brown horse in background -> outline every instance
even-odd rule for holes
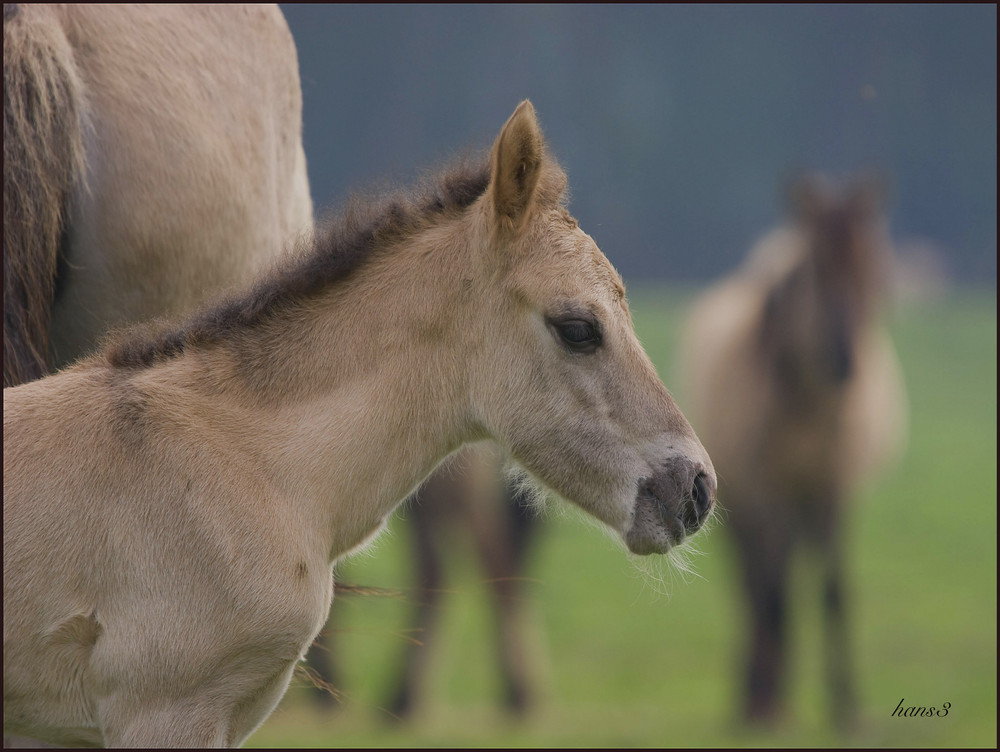
[[[849,722],[854,706],[843,569],[845,503],[865,478],[899,448],[905,421],[904,390],[895,354],[879,319],[889,274],[890,250],[878,188],[870,181],[858,181],[843,192],[819,177],[800,181],[792,193],[793,222],[762,239],[740,271],[711,289],[696,303],[687,326],[682,366],[692,417],[719,470],[721,500],[728,511],[726,526],[735,537],[750,613],[745,716],[751,720],[771,720],[779,713],[786,658],[787,589],[793,548],[802,543],[816,548],[822,558],[827,670],[834,717],[841,724]]]

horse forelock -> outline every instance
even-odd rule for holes
[[[209,303],[184,323],[158,322],[129,328],[112,336],[105,345],[104,356],[111,365],[124,368],[142,368],[175,356],[196,345],[224,341],[237,332],[263,323],[283,310],[312,298],[333,285],[348,279],[382,250],[429,226],[469,207],[485,192],[490,180],[490,166],[486,161],[462,161],[424,182],[412,191],[398,191],[374,198],[353,198],[339,215],[329,215],[320,221],[314,237],[278,261],[271,271],[256,281],[249,289]]]

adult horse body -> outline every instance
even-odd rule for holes
[[[546,150],[530,103],[518,107],[494,144],[489,165],[448,173],[434,192],[418,200],[395,199],[359,218],[362,206],[244,292],[215,303],[180,325],[159,325],[129,332],[97,354],[58,374],[4,391],[5,725],[11,730],[61,742],[88,741],[120,746],[221,746],[241,743],[280,700],[295,666],[324,622],[332,595],[331,564],[375,535],[397,504],[447,455],[465,443],[493,438],[543,484],[607,523],[635,553],[664,552],[700,528],[714,504],[715,478],[710,460],[635,338],[619,276],[560,203],[566,178]]]
[[[20,383],[72,362],[92,349],[109,328],[155,316],[183,313],[222,287],[246,281],[296,233],[312,231],[312,209],[301,138],[301,97],[296,49],[289,30],[277,6],[180,6],[4,5],[4,387]]]
[[[794,221],[763,238],[741,270],[708,291],[695,304],[687,326],[682,364],[692,418],[720,471],[720,493],[737,546],[751,618],[745,688],[748,720],[773,720],[780,710],[786,648],[786,608],[789,567],[795,546],[806,543],[819,550],[823,567],[823,599],[827,636],[827,668],[835,719],[846,724],[854,708],[843,587],[843,508],[850,494],[899,449],[905,422],[904,389],[896,357],[879,315],[891,258],[876,185],[861,181],[845,192],[818,178],[801,180],[793,194]]]

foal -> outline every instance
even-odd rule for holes
[[[560,203],[566,177],[547,153],[531,103],[523,102],[493,144],[489,166],[448,173],[434,192],[420,199],[397,198],[361,217],[362,206],[244,293],[214,304],[181,325],[164,324],[124,333],[103,352],[56,375],[4,391],[4,710],[7,730],[62,743],[103,743],[113,746],[221,746],[239,744],[266,718],[285,692],[293,669],[324,622],[332,595],[331,563],[373,539],[395,507],[443,458],[465,443],[492,438],[539,481],[609,525],[635,554],[664,553],[701,527],[715,503],[715,477],[710,460],[635,337],[619,275]]]
[[[692,415],[719,469],[722,499],[729,513],[726,525],[735,537],[751,615],[745,715],[750,720],[772,720],[778,713],[786,650],[786,589],[794,545],[807,542],[818,549],[824,566],[823,600],[827,634],[827,671],[835,719],[842,724],[850,719],[853,701],[843,587],[843,508],[848,495],[895,450],[903,434],[905,415],[902,381],[892,346],[878,319],[888,269],[889,247],[878,194],[871,184],[861,182],[842,193],[820,179],[806,179],[795,187],[792,224],[765,237],[751,254],[744,268],[706,293],[695,305],[688,324],[682,362]]]

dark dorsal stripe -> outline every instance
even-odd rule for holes
[[[124,368],[140,368],[174,356],[193,346],[226,340],[236,332],[258,325],[298,302],[303,301],[348,278],[379,250],[436,221],[448,213],[467,208],[484,193],[489,183],[490,171],[488,163],[462,164],[425,183],[423,191],[393,194],[373,201],[353,201],[340,217],[318,223],[315,240],[308,250],[285,260],[270,273],[259,279],[246,291],[209,304],[181,325],[161,322],[131,328],[113,337],[105,346],[104,356],[111,365]]]

